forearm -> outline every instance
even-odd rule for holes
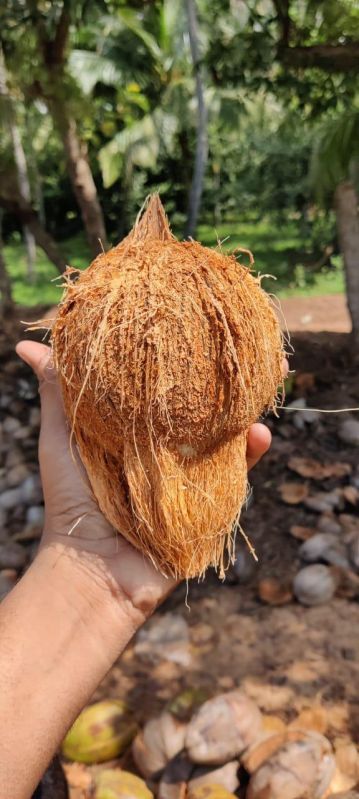
[[[89,564],[80,564],[78,553],[57,545],[42,550],[26,574],[0,607],[0,728],[7,733],[0,737],[0,799],[29,799],[47,765],[69,727],[131,637],[142,620],[129,601],[114,590],[104,590],[101,575]]]

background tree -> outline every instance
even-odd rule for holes
[[[208,157],[207,112],[203,71],[201,60],[197,13],[195,0],[186,0],[186,5],[188,21],[188,29],[191,53],[196,90],[197,110],[196,141],[194,166],[190,192],[188,216],[185,233],[187,237],[194,236],[202,197],[204,175]]]
[[[199,152],[198,118],[186,3],[181,0],[98,0],[94,3],[63,0],[5,0],[0,10],[1,38],[11,81],[18,99],[18,126],[27,160],[33,200],[32,207],[11,195],[13,180],[5,163],[9,155],[8,141],[3,151],[5,178],[0,188],[5,242],[10,242],[26,217],[36,228],[42,206],[48,231],[81,266],[91,257],[82,237],[83,221],[77,211],[73,188],[87,201],[84,184],[91,187],[90,205],[98,222],[99,203],[112,241],[123,236],[147,193],[159,189],[178,235],[185,231],[195,154]],[[214,226],[220,238],[234,235],[236,243],[258,246],[258,267],[276,274],[282,285],[304,285],[315,279],[315,269],[336,270],[340,261],[333,203],[317,201],[309,178],[311,149],[321,135],[323,125],[346,114],[355,101],[358,34],[358,12],[350,0],[330,0],[322,5],[310,0],[195,0],[198,19],[199,60],[206,117],[208,160],[198,212],[198,235],[215,241]],[[268,231],[267,243],[258,241],[265,227]],[[99,233],[92,230],[92,244],[98,246]],[[329,64],[328,51],[335,57]]]
[[[12,143],[14,159],[16,167],[18,187],[21,198],[27,203],[31,203],[31,191],[25,152],[23,147],[20,130],[16,117],[16,112],[13,101],[8,86],[8,80],[6,66],[2,47],[0,41],[0,96],[2,99],[3,116],[7,123]],[[26,248],[28,271],[28,278],[32,282],[34,278],[34,269],[36,258],[35,238],[25,223],[23,230]]]
[[[359,184],[359,108],[354,108],[345,115],[328,119],[321,130],[313,152],[312,179],[319,200],[323,203],[329,200],[334,204],[340,247],[343,254],[347,293],[348,308],[351,316],[353,337],[356,349],[359,345],[359,234],[358,193],[357,188]]]
[[[2,230],[3,211],[0,208],[0,319],[2,322],[13,313],[13,302],[11,288],[11,282],[6,268],[3,243]]]
[[[95,256],[106,244],[106,236],[103,215],[97,194],[97,190],[89,162],[87,144],[79,135],[78,118],[81,113],[81,99],[68,70],[69,42],[74,13],[81,14],[82,5],[65,0],[48,5],[39,0],[26,0],[26,15],[22,2],[10,3],[10,11],[15,9],[16,35],[11,39],[13,61],[20,56],[20,50],[24,44],[24,26],[26,32],[24,53],[22,57],[27,67],[27,75],[22,69],[23,88],[28,97],[40,97],[47,105],[63,145],[71,184],[78,203],[91,252]]]

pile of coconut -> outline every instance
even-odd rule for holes
[[[98,799],[217,799],[327,799],[342,796],[358,799],[359,793],[343,793],[359,785],[359,752],[351,740],[345,737],[336,739],[334,747],[325,735],[325,714],[323,710],[303,710],[288,726],[279,715],[261,713],[256,703],[240,688],[201,702],[201,691],[187,690],[174,699],[160,716],[150,719],[139,732],[133,716],[124,702],[109,700],[92,705],[83,711],[69,732],[63,744],[63,753],[67,759],[86,764],[97,764],[112,760],[111,766],[83,766],[81,786],[85,788],[85,796]],[[65,768],[71,786],[71,762]]]

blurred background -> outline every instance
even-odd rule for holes
[[[254,251],[257,269],[278,278],[274,289],[280,297],[341,294],[345,291],[344,262],[356,332],[359,326],[357,261],[358,241],[357,203],[359,131],[358,81],[359,45],[359,7],[355,0],[134,0],[53,0],[3,0],[1,13],[0,94],[1,135],[0,174],[2,312],[10,313],[12,303],[35,305],[58,302],[61,292],[54,278],[68,265],[84,267],[99,250],[117,242],[128,231],[147,193],[158,189],[177,236],[195,236],[210,246],[221,240],[228,249],[241,245]],[[332,309],[346,318],[339,299]]]
[[[12,0],[2,0],[0,15],[0,601],[36,556],[45,512],[37,456],[40,413],[36,378],[14,354],[14,343],[22,335],[42,337],[42,331],[25,332],[22,322],[50,316],[61,295],[61,275],[67,265],[84,269],[98,252],[118,242],[129,230],[148,193],[159,191],[177,237],[194,236],[205,245],[251,249],[267,289],[278,297],[292,340],[291,372],[286,382],[286,409],[265,420],[274,435],[271,450],[251,476],[251,496],[240,523],[258,552],[256,563],[238,529],[235,559],[223,584],[211,572],[201,584],[180,585],[134,639],[98,689],[74,751],[69,742],[38,788],[36,799],[235,799],[284,799],[279,787],[290,770],[290,797],[359,799],[359,640],[359,414],[358,346],[359,342],[359,6],[357,0]],[[252,732],[261,710],[260,735],[244,753],[223,750],[222,767],[213,774],[211,743],[232,741],[232,717],[223,694],[240,689],[242,710],[234,722]],[[208,711],[207,767],[200,768],[191,749],[181,755],[188,723],[205,699],[220,698]],[[310,409],[355,409],[339,415]]]

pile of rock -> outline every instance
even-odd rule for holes
[[[291,416],[277,426],[277,433],[289,440],[274,439],[271,457],[287,467],[288,477],[277,485],[279,497],[283,505],[287,505],[292,519],[296,510],[298,522],[289,526],[288,533],[298,541],[298,551],[291,564],[298,569],[296,575],[285,583],[274,575],[258,582],[258,593],[262,600],[274,605],[284,604],[294,599],[307,606],[328,602],[336,595],[354,598],[359,597],[359,469],[356,455],[359,442],[359,421],[349,416],[342,421],[330,422],[330,432],[326,427],[318,412],[306,410],[305,401],[296,400],[290,407],[294,411],[297,407],[304,412]],[[303,447],[303,435],[312,439],[311,432],[315,426],[315,439],[327,439],[332,456],[324,462],[316,457],[292,455]],[[240,543],[238,558],[230,574],[230,579],[240,582],[250,581],[256,571],[254,562]],[[346,445],[345,456],[341,453],[342,443]],[[313,450],[308,440],[308,453]]]
[[[34,556],[42,530],[44,515],[42,490],[38,469],[37,451],[40,422],[40,411],[36,378],[32,377],[18,359],[13,358],[6,361],[1,373],[2,391],[0,398],[0,450],[1,456],[0,479],[0,599],[8,592]]]

